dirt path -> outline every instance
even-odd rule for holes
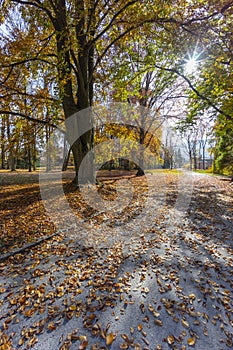
[[[177,181],[172,177],[163,177],[154,174],[149,176],[150,191],[147,200],[143,194],[148,186],[144,183],[139,186],[138,192],[124,211],[111,211],[94,216],[87,222],[80,223],[80,230],[70,228],[65,236],[61,235],[51,241],[34,248],[25,255],[17,255],[6,262],[0,264],[1,272],[0,286],[1,298],[1,332],[0,349],[73,349],[173,349],[224,350],[232,348],[232,275],[233,189],[230,183],[217,178],[196,175],[191,178],[181,178]],[[128,190],[124,188],[123,197],[127,199]]]

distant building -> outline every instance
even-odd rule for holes
[[[198,160],[197,164],[198,168],[198,169],[205,170],[209,169],[212,165],[213,163],[213,159],[212,157],[208,157],[203,160],[201,157]]]

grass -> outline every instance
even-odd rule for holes
[[[196,169],[198,170],[193,170],[198,173],[209,174],[213,174],[213,171],[210,169],[202,170],[204,169]]]
[[[196,171],[194,172],[206,174],[214,176],[222,176],[230,178],[232,177],[231,175],[227,174],[214,173],[212,170],[213,169],[208,169],[204,170],[202,169],[193,170]]]
[[[169,169],[149,169],[144,171],[146,172],[144,173],[150,173],[154,174],[158,173],[171,174],[178,175],[182,174],[182,171],[177,169],[171,169],[173,170]]]

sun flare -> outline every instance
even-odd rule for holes
[[[197,70],[200,64],[202,63],[203,59],[203,54],[204,50],[203,50],[200,52],[199,53],[196,47],[195,49],[192,53],[190,52],[187,53],[186,59],[184,59],[184,69],[185,73],[190,74],[194,74]]]
[[[190,74],[195,72],[195,71],[197,67],[197,60],[194,58],[190,58],[190,59],[186,61],[185,68],[186,73]]]

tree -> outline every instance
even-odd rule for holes
[[[5,165],[6,151],[6,120],[4,115],[2,115],[1,120],[1,168],[4,169],[5,169]]]
[[[127,101],[132,106],[140,106],[140,112],[135,121],[137,125],[137,139],[140,144],[144,146],[140,148],[139,155],[139,170],[137,175],[143,175],[144,163],[144,158],[145,148],[150,147],[150,138],[152,134],[156,135],[160,141],[157,144],[156,156],[160,155],[161,141],[161,131],[159,138],[158,135],[164,120],[163,112],[168,104],[170,105],[171,101],[180,96],[174,93],[174,84],[177,78],[174,73],[157,69],[152,66],[151,62],[156,61],[163,65],[169,60],[166,58],[168,51],[162,44],[167,38],[166,32],[159,38],[153,39],[149,30],[143,38],[136,35],[132,35],[134,40],[120,44],[119,52],[121,59],[122,65],[117,66],[118,57],[112,59],[115,68],[113,73],[114,78],[112,82],[112,96],[115,101]]]
[[[230,175],[232,176],[233,172],[233,124],[231,121],[227,121],[219,120],[215,126],[215,147],[213,148],[214,158],[214,168],[215,172]]]
[[[221,2],[214,4],[218,8],[222,7],[218,17],[212,18],[205,32],[201,31],[198,36],[198,43],[195,54],[199,62],[196,69],[195,74],[189,75],[187,81],[191,90],[189,102],[189,121],[196,120],[201,121],[204,115],[208,116],[207,124],[212,125],[213,129],[215,145],[213,149],[214,159],[214,171],[222,173],[233,174],[233,157],[232,159],[233,145],[232,135],[233,121],[232,104],[233,100],[232,96],[233,62],[232,30],[233,10],[233,4],[230,0],[229,2]],[[202,150],[204,154],[205,143],[202,143]]]

